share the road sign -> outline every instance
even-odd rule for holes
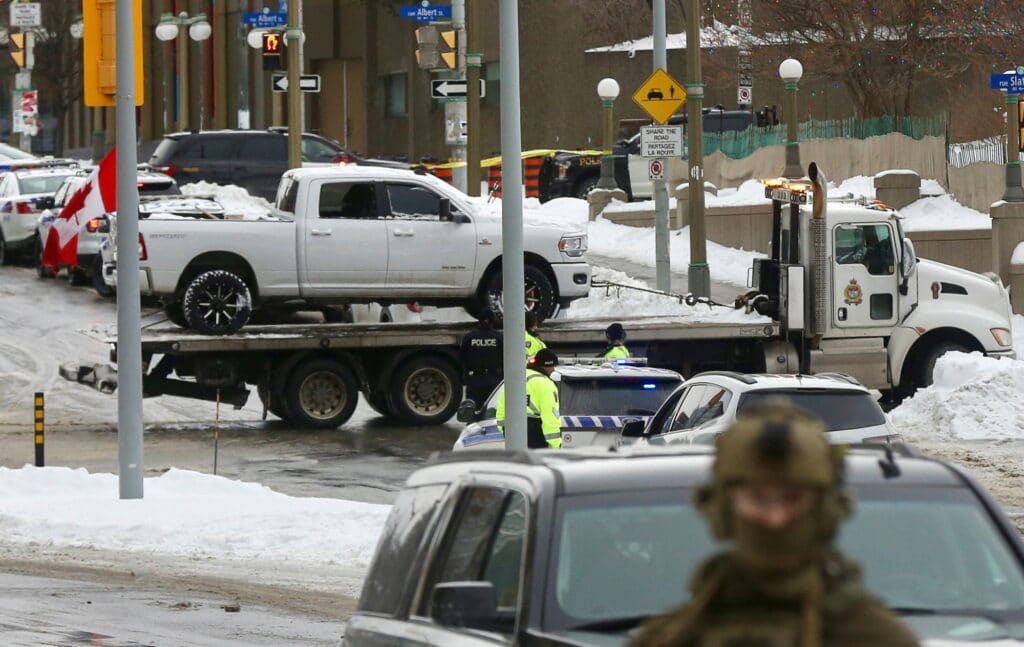
[[[431,81],[431,97],[435,99],[458,98],[466,98],[468,90],[466,79],[436,79]],[[485,98],[486,84],[485,79],[479,79],[480,90],[479,94],[480,98]]]
[[[686,93],[681,84],[665,71],[659,67],[637,90],[633,95],[634,101],[655,121],[659,124],[664,124],[686,100]]]
[[[311,92],[316,93],[320,92],[321,82],[321,77],[318,75],[301,75],[299,85],[301,92]],[[272,88],[274,92],[287,92],[288,88],[288,75],[285,73],[277,73],[272,75]]]

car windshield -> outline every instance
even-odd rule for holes
[[[771,389],[748,391],[742,395],[737,406],[737,414],[750,407],[764,404],[775,398],[783,398],[800,407],[820,417],[825,423],[828,430],[833,431],[864,428],[882,425],[886,423],[885,415],[869,392],[854,390],[824,389],[806,388],[808,389]]]
[[[67,177],[74,174],[70,172],[66,174],[58,174],[20,175],[18,181],[21,194],[54,194]]]
[[[563,377],[559,386],[559,402],[561,415],[586,415],[590,416],[603,415],[653,415],[671,392],[680,384],[680,380],[647,377],[604,379],[568,379]]]
[[[856,514],[840,530],[839,547],[862,566],[866,587],[891,607],[902,613],[923,637],[984,639],[1005,634],[1013,624],[1024,620],[1024,574],[1020,561],[973,494],[966,489],[949,487],[869,487],[856,489]],[[546,592],[545,630],[559,631],[604,625],[614,628],[616,620],[660,614],[689,600],[687,584],[696,565],[717,550],[704,522],[689,504],[691,494],[679,488],[636,492],[565,497],[559,500],[550,558],[553,585]]]

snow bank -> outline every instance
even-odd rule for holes
[[[989,215],[962,205],[948,194],[944,194],[934,197],[924,198],[916,201],[900,210],[900,214],[904,216],[903,225],[905,231],[922,231],[976,229],[991,229],[991,219]]]
[[[143,500],[118,500],[118,477],[112,474],[90,474],[83,469],[26,467],[19,469],[0,468],[0,519],[6,543],[92,548],[136,553],[234,560],[260,560],[368,566],[390,506],[330,499],[288,497],[264,486],[174,468],[159,477],[145,478]]]
[[[265,216],[272,211],[271,203],[260,197],[250,195],[246,189],[233,185],[224,186],[207,182],[197,182],[184,185],[180,187],[182,194],[188,196],[212,196],[217,202],[221,204],[226,214],[242,213],[247,217]]]

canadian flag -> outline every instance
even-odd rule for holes
[[[42,264],[55,270],[61,265],[73,267],[77,266],[77,248],[78,236],[81,224],[110,212],[116,211],[116,147],[103,158],[97,168],[93,170],[84,186],[72,195],[50,228],[43,251]]]

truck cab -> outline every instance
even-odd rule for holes
[[[774,360],[789,365],[793,372],[845,372],[853,375],[869,388],[877,388],[897,397],[931,384],[935,361],[947,351],[978,351],[993,356],[1013,357],[1011,315],[1008,292],[994,273],[981,274],[918,258],[912,242],[903,232],[899,213],[876,201],[827,201],[824,176],[814,163],[804,180],[764,180],[765,196],[773,201],[773,232],[770,258],[755,260],[752,270],[753,291],[743,297],[749,308],[779,320],[784,344]]]

